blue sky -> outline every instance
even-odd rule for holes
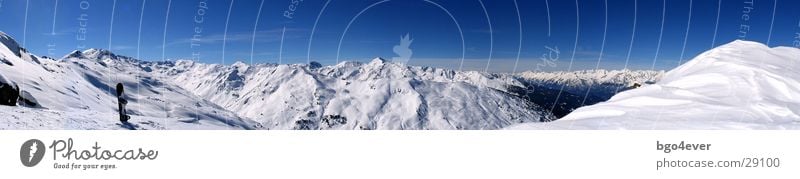
[[[459,69],[463,57],[463,69],[508,72],[530,70],[572,70],[600,68],[611,69],[670,69],[708,49],[738,39],[743,39],[767,43],[771,46],[794,46],[800,27],[800,2],[792,0],[777,0],[760,0],[748,5],[749,0],[669,0],[665,6],[662,0],[580,0],[576,1],[562,0],[387,0],[209,0],[205,1],[189,0],[58,0],[1,0],[0,4],[1,30],[11,35],[31,51],[39,55],[59,57],[75,49],[94,48],[112,49],[115,53],[147,60],[193,59],[208,63],[232,63],[239,60],[248,63],[304,63],[311,60],[333,65],[338,60],[367,61],[375,57],[391,58],[397,56],[392,50],[403,35],[409,34],[414,41],[409,48],[414,51],[410,64]],[[550,56],[545,62],[540,58],[545,54]],[[547,49],[559,49],[557,54]],[[290,18],[284,15],[288,12],[292,13]]]

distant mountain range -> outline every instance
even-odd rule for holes
[[[616,94],[608,101],[580,108],[557,121],[545,124],[521,124],[513,125],[508,129],[727,129],[800,129],[800,70],[800,49],[792,47],[777,47],[771,48],[761,43],[737,40],[705,52],[676,68],[666,73],[654,84]]]

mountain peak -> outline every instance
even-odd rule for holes
[[[71,58],[80,58],[84,57],[83,52],[78,50],[73,50],[73,51],[61,58],[64,58],[62,59]]]
[[[1,31],[0,32],[0,37],[8,37],[8,36],[5,32]]]
[[[246,62],[245,64],[243,61],[238,60],[235,62],[233,62],[233,66],[248,66]]]
[[[370,63],[384,63],[388,61],[380,57],[376,57],[378,58],[374,58]]]
[[[83,53],[87,55],[100,56],[115,56],[117,55],[108,50],[95,48],[89,48],[91,49],[84,50]]]
[[[691,66],[697,63],[713,63],[719,61],[723,61],[732,62],[743,65],[748,66],[754,66],[749,61],[745,61],[739,60],[746,56],[742,56],[743,53],[750,53],[755,52],[764,53],[770,51],[774,49],[765,44],[758,42],[753,41],[741,40],[738,39],[725,44],[724,44],[702,53],[689,61],[678,67],[675,69],[679,69],[683,66]],[[731,58],[722,58],[719,56],[728,56]],[[729,53],[732,51],[737,51],[741,53]]]
[[[11,37],[4,32],[0,31],[0,43],[10,50],[10,51],[16,55],[16,56],[21,57],[20,50],[21,48],[17,42]]]
[[[751,46],[768,47],[765,44],[753,41],[741,40],[742,39],[737,39],[721,46],[730,47],[736,47]]]
[[[132,58],[124,56],[118,55],[109,50],[96,48],[90,48],[82,51],[76,50],[64,56],[63,58],[70,58],[87,59],[100,60],[109,59],[113,60],[132,59]]]
[[[367,64],[370,66],[382,66],[387,65],[387,64],[389,61],[379,57],[376,58],[375,58],[369,63]]]
[[[244,70],[246,70],[249,66],[249,65],[242,61],[237,61],[235,62],[231,65],[231,66],[237,69]]]

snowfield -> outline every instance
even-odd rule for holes
[[[123,124],[116,120],[111,120],[119,117],[117,113],[104,113],[88,110],[78,110],[80,109],[65,111],[7,106],[0,105],[0,116],[3,116],[3,120],[0,120],[0,130],[94,130],[163,130],[167,129],[174,130],[204,130],[211,129],[215,130],[236,129],[246,129],[239,126],[234,126],[221,122],[204,120],[198,121],[191,118],[172,118],[136,116],[134,115],[128,124]]]
[[[616,94],[610,100],[594,105],[582,107],[555,122],[535,124],[522,124],[509,127],[506,129],[800,129],[800,73],[797,62],[800,58],[800,49],[789,47],[779,47],[771,48],[759,43],[738,40],[705,52],[682,65],[664,74],[662,79],[654,84]]]

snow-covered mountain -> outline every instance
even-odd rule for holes
[[[70,129],[113,127],[117,108],[114,84],[121,83],[125,86],[129,112],[141,126],[160,126],[152,129],[197,128],[285,129],[497,129],[520,123],[552,121],[581,106],[607,100],[609,89],[624,89],[635,83],[643,84],[658,78],[660,72],[638,71],[590,71],[547,73],[497,74],[410,66],[377,58],[368,63],[344,62],[330,66],[323,66],[318,63],[304,64],[248,64],[237,62],[231,65],[208,64],[184,60],[160,62],[142,61],[100,49],[76,50],[60,59],[42,58],[28,53],[6,34],[0,34],[4,47],[0,47],[2,61],[0,74],[19,87],[24,95],[31,99],[30,109],[9,110],[7,115],[22,116],[15,122],[0,123],[0,128],[35,128],[58,129],[59,124],[69,121],[43,123],[29,122],[24,116],[66,116],[73,121],[86,116],[100,116],[93,120],[79,122],[93,125],[60,125]],[[11,110],[27,114],[14,114]]]
[[[705,52],[675,69],[668,72],[655,84],[619,93],[606,102],[580,108],[557,121],[545,124],[523,124],[510,127],[508,129],[800,129],[800,73],[797,69],[800,58],[800,48],[780,47],[771,48],[759,43],[738,40]]]
[[[72,114],[76,116],[89,116],[82,120],[103,124],[108,128],[114,128],[114,122],[118,122],[118,117],[107,118],[99,116],[115,116],[117,112],[117,99],[113,86],[121,82],[126,88],[126,95],[130,102],[127,109],[133,116],[133,121],[143,124],[149,121],[165,121],[158,125],[167,128],[218,128],[223,129],[230,128],[249,129],[260,128],[260,124],[247,119],[240,118],[235,114],[176,86],[162,78],[146,74],[146,66],[156,66],[157,63],[144,62],[125,57],[114,55],[107,51],[92,49],[81,52],[74,52],[59,60],[39,57],[29,53],[10,37],[0,32],[0,62],[0,74],[10,83],[16,84],[24,100],[19,104],[38,109],[31,111]],[[66,124],[72,122],[57,117],[44,119],[38,113],[25,110],[11,110],[23,112],[15,115],[15,119],[31,119],[22,121],[4,120],[0,124],[0,128],[11,129],[89,129],[95,127]],[[164,120],[137,120],[144,115],[153,118],[161,118]],[[168,126],[179,120],[184,126]],[[65,121],[61,124],[52,122],[55,121]],[[96,113],[101,115],[84,115]]]
[[[429,68],[409,67],[379,59],[367,64],[348,62],[326,67],[302,64],[288,65],[275,65],[271,64],[249,65],[238,63],[229,66],[195,63],[191,61],[157,62],[142,61],[97,49],[73,52],[60,59],[41,58],[26,52],[7,35],[2,34],[4,48],[0,48],[4,64],[0,66],[0,75],[17,84],[23,93],[29,93],[39,111],[49,111],[70,116],[104,116],[92,120],[115,122],[116,107],[113,85],[121,82],[126,88],[129,113],[133,115],[132,121],[162,122],[156,126],[174,125],[174,121],[201,126],[211,125],[224,128],[265,129],[497,129],[513,124],[554,118],[535,105],[501,90],[508,83],[490,79],[485,74]],[[4,128],[84,128],[79,125],[25,123],[6,121]],[[39,114],[26,110],[13,110],[27,114],[12,115],[26,121],[25,116]],[[163,120],[137,120],[144,118],[157,118]]]
[[[239,62],[229,66],[197,63],[190,61],[177,61],[169,68],[157,68],[162,75],[174,77],[174,81],[183,88],[233,111],[239,115],[262,123],[266,128],[283,129],[497,129],[513,124],[555,119],[550,114],[536,105],[507,92],[506,88],[509,84],[522,85],[509,76],[501,77],[475,72],[466,72],[424,67],[411,67],[377,58],[368,63],[345,62],[332,66],[321,66],[300,64],[282,65],[269,64],[249,65]]]

